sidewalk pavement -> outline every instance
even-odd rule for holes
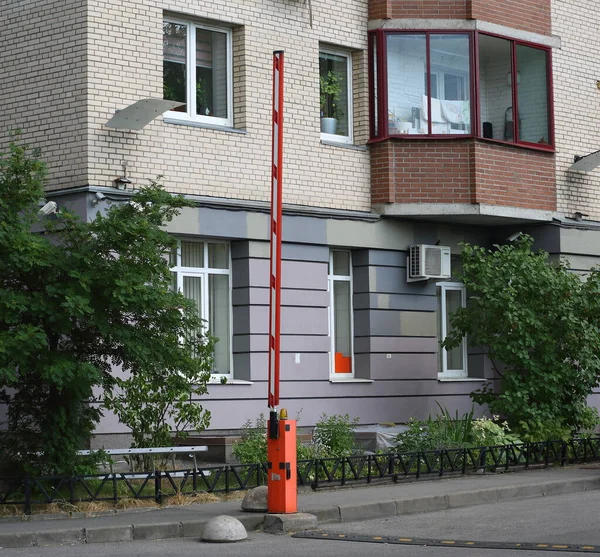
[[[324,490],[298,494],[298,511],[316,515],[318,523],[349,522],[386,516],[429,512],[514,499],[539,497],[600,489],[600,467],[572,467],[492,474],[486,474],[435,480],[421,480],[408,483],[384,484]],[[199,537],[206,522],[216,516],[224,514],[238,518],[248,530],[260,530],[266,516],[261,513],[241,512],[241,501],[231,501],[178,506],[118,511],[110,515],[81,518],[60,518],[48,520],[30,520],[0,519],[0,548],[62,545],[187,537]]]

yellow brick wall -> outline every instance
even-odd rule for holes
[[[272,51],[283,48],[286,53],[284,172],[284,202],[288,203],[355,210],[370,209],[369,154],[364,147],[368,138],[368,113],[366,51],[367,0],[333,0],[314,3],[313,28],[310,27],[308,4],[301,0],[211,1],[159,0],[88,0],[89,18],[88,90],[89,94],[88,137],[90,184],[108,187],[122,171],[121,164],[126,161],[131,179],[138,185],[160,174],[166,187],[175,192],[250,200],[268,201],[270,197]],[[139,132],[120,132],[103,127],[114,112],[142,98],[162,96],[162,22],[164,13],[234,25],[234,124],[241,133],[166,123],[161,116]],[[354,141],[362,150],[320,144],[318,56],[320,42],[354,50]]]
[[[561,36],[562,48],[553,50],[553,62],[557,156],[556,161],[558,210],[571,217],[576,211],[588,214],[589,219],[600,220],[600,169],[588,173],[568,171],[569,166],[573,163],[575,155],[586,155],[600,148],[600,91],[596,85],[600,77],[600,12],[597,0],[552,0],[553,34]]]
[[[0,151],[5,149],[10,131],[21,130],[24,141],[41,149],[49,165],[49,183],[56,187],[67,188],[87,183],[86,98],[86,22],[85,3],[81,0],[29,0],[25,1],[0,1]]]

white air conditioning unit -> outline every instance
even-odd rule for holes
[[[446,279],[451,277],[451,252],[450,247],[443,246],[419,244],[420,245],[413,245],[409,247],[409,256],[407,266],[407,281],[410,282],[427,280],[432,278],[439,279]]]

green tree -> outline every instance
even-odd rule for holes
[[[587,407],[586,400],[598,383],[600,368],[600,276],[597,270],[592,270],[586,280],[570,271],[564,262],[552,262],[545,251],[532,252],[533,239],[522,235],[516,242],[489,250],[466,244],[462,253],[462,279],[469,295],[467,307],[459,309],[452,318],[452,331],[443,344],[447,349],[458,345],[466,334],[471,345],[482,347],[493,363],[500,378],[498,393],[488,384],[471,395],[475,402],[488,405],[492,413],[505,417],[511,427],[526,440],[547,439],[553,437],[564,437],[595,424],[597,419],[595,410]]]
[[[177,424],[199,430],[208,423],[208,414],[190,399],[206,392],[213,341],[205,335],[195,304],[172,290],[168,256],[175,243],[163,228],[188,202],[181,197],[169,195],[155,182],[135,193],[129,202],[112,205],[105,215],[98,214],[94,220],[86,223],[62,208],[57,216],[41,220],[37,205],[44,195],[45,168],[37,153],[32,153],[17,139],[11,143],[9,153],[0,154],[0,394],[7,407],[7,435],[2,436],[3,461],[30,473],[70,473],[78,471],[75,451],[83,445],[103,412],[97,399],[102,392],[119,418],[133,429],[136,442],[167,441],[164,432]],[[146,408],[160,409],[160,419],[149,419]],[[130,403],[121,396],[137,392]]]

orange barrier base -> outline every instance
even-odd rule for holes
[[[269,513],[280,514],[297,513],[297,466],[296,443],[296,420],[280,419],[278,425],[279,439],[267,439],[268,474],[267,485],[268,489],[267,498]],[[270,431],[268,426],[266,431]]]

